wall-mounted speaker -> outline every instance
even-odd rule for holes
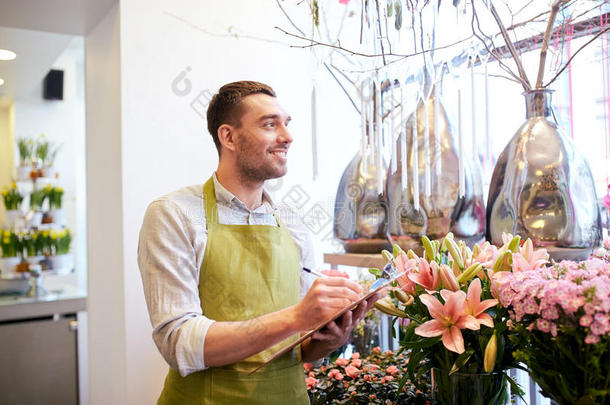
[[[63,100],[63,85],[64,71],[60,70],[50,70],[44,79],[43,84],[43,98],[47,100]]]

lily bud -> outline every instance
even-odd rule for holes
[[[411,249],[410,248],[407,252],[407,257],[410,259],[417,259],[419,258],[415,252]]]
[[[460,289],[459,284],[452,270],[448,265],[442,264],[439,269],[439,274],[444,288],[453,291],[457,291]]]
[[[494,369],[497,355],[497,337],[495,332],[490,339],[486,347],[484,357],[484,370],[490,374]]]
[[[483,267],[480,263],[475,263],[470,266],[461,274],[457,277],[457,281],[460,283],[466,282],[473,278],[480,272]]]

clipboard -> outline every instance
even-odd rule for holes
[[[337,319],[349,310],[356,308],[360,304],[374,295],[406,273],[407,272],[401,272],[401,273],[389,279],[379,279],[376,281],[386,280],[379,285],[370,290],[356,301],[352,303],[335,313],[327,320],[319,324],[312,330],[302,336],[291,344],[275,353],[262,364],[247,374],[251,375],[263,368],[268,364],[282,355],[286,353],[309,338],[324,327],[329,323]]]

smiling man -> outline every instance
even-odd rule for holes
[[[219,152],[219,163],[216,171],[204,185],[187,187],[157,199],[148,208],[141,228],[138,259],[153,330],[153,339],[170,367],[158,404],[309,404],[301,361],[313,361],[328,354],[345,343],[352,329],[374,303],[373,298],[330,324],[311,338],[251,376],[247,374],[272,354],[294,341],[300,333],[307,331],[359,297],[360,287],[354,282],[338,277],[311,278],[302,268],[314,265],[311,237],[294,212],[276,207],[263,187],[265,180],[286,175],[288,152],[293,139],[287,127],[291,118],[279,104],[272,89],[265,84],[247,81],[227,84],[211,100],[208,110],[208,129]]]

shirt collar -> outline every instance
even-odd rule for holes
[[[215,171],[213,174],[213,180],[216,198],[217,202],[227,204],[229,205],[234,204],[239,204],[245,207],[248,207],[240,199],[233,194],[221,184],[218,180]],[[263,204],[254,210],[255,211],[266,205],[268,205],[271,209],[275,210],[275,205],[273,201],[270,196],[265,189],[263,189],[262,196]]]

